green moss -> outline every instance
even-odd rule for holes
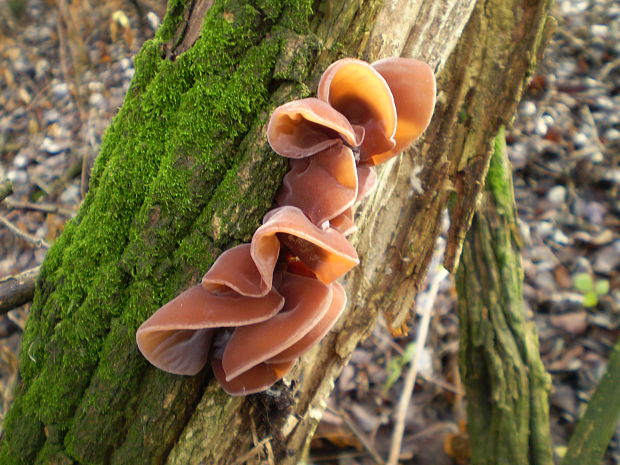
[[[512,171],[506,158],[504,155],[506,150],[505,129],[502,125],[495,139],[494,152],[491,158],[488,172],[486,180],[486,188],[491,191],[495,200],[499,213],[507,215],[512,215],[514,210],[514,202],[512,193],[513,189],[512,184]]]
[[[288,55],[282,53],[291,37],[290,25],[299,33],[307,23],[310,2],[258,1],[252,6],[236,1],[216,1],[205,18],[202,34],[193,47],[173,61],[162,59],[163,46],[174,38],[187,3],[171,0],[167,16],[155,39],[147,42],[136,58],[136,73],[124,105],[108,129],[92,174],[91,189],[80,211],[48,254],[26,332],[21,357],[22,391],[8,415],[0,456],[3,463],[33,463],[36,456],[41,464],[67,456],[85,463],[103,463],[107,452],[124,440],[123,431],[133,431],[126,441],[138,441],[142,430],[135,409],[149,413],[162,405],[146,399],[143,375],[164,380],[153,397],[160,400],[173,385],[188,395],[178,400],[186,410],[191,406],[191,393],[195,393],[197,384],[154,372],[137,352],[134,337],[136,327],[158,307],[205,271],[221,251],[231,244],[248,240],[273,198],[287,163],[270,152],[265,143],[264,126],[269,109],[287,97],[300,94],[300,86],[287,86],[270,101],[270,87],[277,62],[280,67],[278,78],[302,81],[310,66],[309,56],[317,46],[314,40],[292,66],[287,66]],[[144,441],[134,448],[132,463],[140,463],[140,451],[150,447]],[[176,418],[166,435],[176,435],[183,419]],[[297,45],[304,45],[304,36],[294,35]],[[149,427],[161,430],[154,418]],[[259,179],[267,180],[258,188]]]

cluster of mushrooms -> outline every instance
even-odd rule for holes
[[[249,244],[243,244],[226,251],[218,258],[199,284],[187,290],[155,312],[137,331],[137,343],[142,354],[156,367],[174,374],[193,375],[201,371],[209,358],[215,376],[225,391],[232,395],[245,395],[265,390],[291,370],[296,360],[324,337],[343,311],[347,299],[343,288],[336,280],[359,263],[356,251],[345,237],[355,231],[354,207],[376,184],[375,166],[400,153],[424,131],[430,121],[435,101],[435,82],[432,70],[423,62],[406,58],[388,58],[371,64],[347,57],[334,63],[322,75],[318,88],[318,98],[308,98],[283,104],[273,112],[267,130],[268,142],[276,153],[290,159],[290,169],[276,198],[276,207],[267,213]]]

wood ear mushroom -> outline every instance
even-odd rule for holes
[[[245,395],[266,389],[289,372],[297,359],[321,340],[330,330],[344,310],[347,298],[344,289],[336,280],[359,263],[357,253],[345,236],[355,231],[354,206],[372,191],[377,178],[373,167],[399,154],[422,133],[430,121],[435,101],[435,80],[431,69],[420,61],[403,58],[388,58],[371,64],[347,57],[334,63],[324,73],[318,86],[318,98],[308,98],[284,104],[273,112],[267,128],[268,141],[275,152],[290,159],[291,167],[277,196],[275,208],[268,213],[248,244],[243,244],[225,251],[215,262],[199,284],[187,290],[160,308],[138,328],[136,335],[138,347],[147,360],[160,369],[176,374],[193,375],[201,371],[210,359],[215,376],[225,391],[232,395]]]

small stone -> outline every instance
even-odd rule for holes
[[[69,88],[67,84],[67,83],[62,82],[57,84],[52,87],[52,92],[55,98],[59,99],[59,100],[63,99],[69,95]]]
[[[45,125],[49,125],[56,122],[60,121],[61,117],[60,113],[55,109],[50,109],[43,114],[43,121]]]
[[[537,110],[536,106],[533,102],[529,101],[524,101],[521,105],[519,110],[522,115],[531,117],[535,115]]]
[[[611,129],[606,130],[604,134],[605,139],[609,141],[615,141],[620,139],[620,131],[614,128],[609,128]]]
[[[566,187],[559,185],[552,187],[548,192],[547,197],[550,201],[556,204],[563,204],[566,199]]]
[[[90,95],[89,100],[89,104],[100,108],[104,108],[106,104],[105,99],[105,97],[100,93],[94,93]]]
[[[604,217],[607,212],[607,208],[603,204],[596,202],[588,202],[585,207],[584,212],[585,216],[591,223],[596,224],[602,224]]]
[[[608,34],[609,30],[609,26],[602,24],[595,24],[590,27],[590,31],[593,36],[606,37]]]
[[[528,151],[526,145],[522,143],[516,143],[509,147],[508,151],[511,163],[515,169],[521,169],[525,167],[527,163],[528,157]]]
[[[614,103],[609,97],[605,96],[601,96],[596,99],[596,100],[595,104],[598,110],[612,111],[615,107]]]
[[[35,74],[36,78],[40,80],[46,78],[48,73],[50,69],[50,65],[48,61],[44,59],[39,59],[35,64]]]
[[[542,118],[546,124],[548,126],[552,126],[554,123],[554,119],[551,115],[547,114],[544,114]]]
[[[153,31],[157,30],[160,24],[160,19],[157,15],[157,14],[152,11],[149,11],[146,16],[146,18],[148,22],[150,27]]]
[[[67,205],[75,205],[79,204],[80,200],[80,187],[76,184],[71,184],[60,194],[59,199],[60,203]]]
[[[604,180],[614,184],[620,184],[620,169],[610,169],[612,170],[607,170],[603,173],[602,178]]]
[[[570,240],[561,230],[557,229],[553,233],[551,237],[551,241],[552,239],[556,244],[563,245],[563,246],[567,245],[571,242]]]
[[[40,146],[40,150],[50,154],[57,154],[62,152],[68,148],[57,143],[52,139],[46,136]]]
[[[18,153],[13,160],[13,165],[17,168],[22,169],[26,167],[29,164],[30,160],[24,155],[20,153]]]
[[[131,67],[132,67],[132,65],[131,60],[127,58],[124,58],[119,61],[119,64],[122,70],[125,70]]]
[[[33,74],[34,70],[34,66],[26,56],[21,53],[13,63],[13,68],[17,73],[28,74]]]
[[[587,145],[589,143],[589,139],[587,135],[582,132],[579,132],[574,135],[573,140],[574,144],[578,147],[583,147]]]
[[[7,177],[12,183],[25,185],[28,181],[28,175],[26,171],[22,170],[12,170],[7,173]]]
[[[608,275],[618,268],[620,268],[620,239],[611,244],[600,249],[596,253],[593,265],[593,269],[598,273]]]
[[[89,82],[88,87],[89,91],[94,92],[102,92],[105,88],[105,86],[103,82],[97,81],[91,81],[93,82]]]
[[[547,134],[548,130],[548,126],[543,118],[539,118],[536,123],[536,133],[541,136],[545,136]]]

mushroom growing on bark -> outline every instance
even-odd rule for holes
[[[337,61],[325,71],[318,85],[318,98],[308,98],[284,104],[273,112],[267,128],[268,141],[275,152],[290,159],[290,168],[276,199],[276,207],[265,215],[263,223],[254,233],[250,244],[243,244],[226,251],[218,258],[199,284],[182,293],[155,312],[138,330],[136,336],[139,349],[152,364],[171,373],[191,375],[199,372],[210,358],[214,375],[225,391],[232,395],[244,395],[265,390],[291,370],[296,360],[325,336],[343,311],[347,301],[344,289],[336,280],[359,263],[357,253],[345,236],[355,231],[354,217],[355,205],[370,193],[377,180],[374,166],[400,153],[423,132],[430,120],[435,100],[435,83],[432,71],[426,64],[413,59],[389,58],[371,64],[350,58]]]

